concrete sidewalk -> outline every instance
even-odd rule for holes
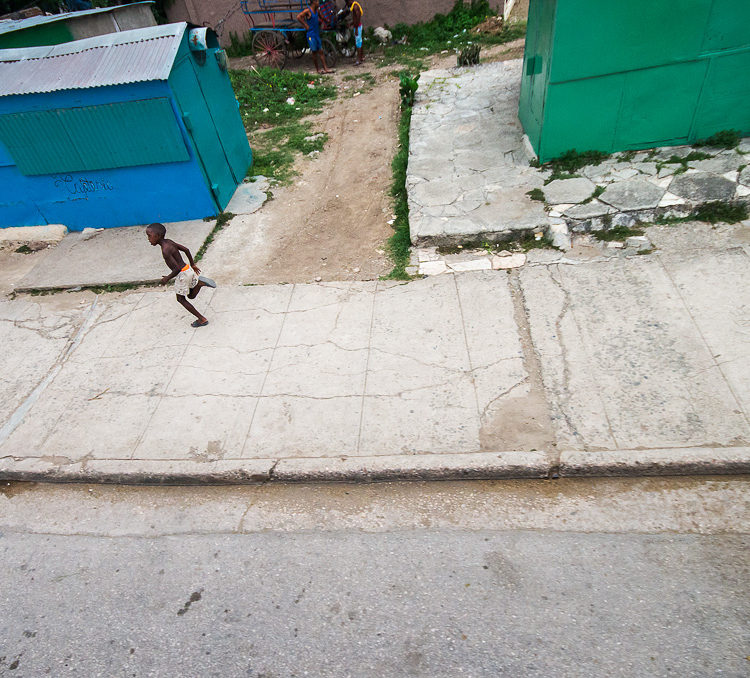
[[[224,288],[202,292],[198,302],[212,323],[195,331],[171,291],[149,290],[117,295],[72,294],[0,301],[0,339],[5,351],[0,427],[0,474],[1,478],[130,482],[247,482],[273,480],[498,477],[648,473],[750,472],[750,283],[747,251],[742,246],[587,262],[554,256],[510,273],[495,271],[443,275],[408,283],[364,282]]]

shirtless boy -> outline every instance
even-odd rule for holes
[[[175,279],[175,290],[178,302],[197,319],[191,323],[191,327],[202,327],[208,324],[208,320],[194,308],[188,299],[194,299],[202,288],[207,286],[215,289],[216,283],[209,278],[200,275],[200,270],[195,264],[189,249],[165,237],[166,229],[162,223],[152,223],[147,227],[146,232],[149,241],[152,246],[160,245],[165,263],[171,270],[170,274],[161,278],[160,284],[166,285],[170,280]],[[185,253],[189,261],[189,265],[186,265],[182,257],[181,252]]]

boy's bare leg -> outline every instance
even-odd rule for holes
[[[313,58],[314,63],[317,73],[321,73],[322,71],[321,70],[317,51],[314,51],[311,53]]]
[[[207,286],[203,281],[199,281],[189,292],[187,296],[188,299],[193,299],[197,296],[199,292],[203,287]]]
[[[195,307],[187,300],[185,296],[181,295],[176,295],[178,301],[183,307],[197,318],[200,323],[203,323],[207,321],[207,319],[195,309]]]

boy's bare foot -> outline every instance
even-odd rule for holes
[[[334,69],[328,69],[323,71],[324,74],[333,74],[337,71]]]
[[[199,275],[198,278],[199,282],[201,282],[206,286],[213,288],[216,288],[216,284],[214,280],[209,278],[205,276]]]
[[[209,321],[204,317],[202,320],[198,319],[194,321],[191,323],[191,327],[192,327],[196,328],[201,327],[208,325]]]

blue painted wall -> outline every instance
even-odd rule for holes
[[[0,227],[63,223],[73,231],[88,227],[116,227],[160,221],[167,222],[201,218],[215,215],[226,206],[251,163],[250,149],[228,76],[219,68],[214,55],[217,49],[209,49],[205,65],[196,64],[187,49],[187,32],[169,82],[153,82],[0,98],[0,114],[58,109],[167,97],[189,155],[186,161],[47,175],[25,176],[19,171],[7,150],[0,145]],[[189,130],[183,120],[183,113],[188,113]]]

